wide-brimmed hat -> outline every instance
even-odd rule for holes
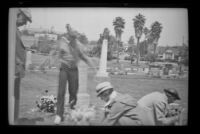
[[[29,22],[32,22],[32,17],[30,9],[26,8],[20,8],[19,11],[20,11],[25,15]]]
[[[181,99],[176,89],[170,88],[166,89],[164,89],[164,92],[169,95],[174,97],[175,99],[180,100]]]
[[[113,87],[110,82],[101,82],[103,83],[99,83],[96,87],[97,97],[102,93],[107,90],[112,89],[113,89]]]

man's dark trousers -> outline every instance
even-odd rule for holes
[[[19,109],[20,95],[20,84],[21,78],[20,77],[16,77],[15,79],[14,86],[14,96],[15,100],[14,105],[14,121],[16,122],[19,118]]]
[[[69,101],[70,106],[71,110],[76,104],[77,100],[78,87],[79,83],[78,78],[78,67],[73,68],[69,68],[61,66],[59,76],[58,94],[57,97],[57,115],[58,115],[62,118],[63,118],[64,110],[65,96],[66,90],[66,86],[68,80]]]

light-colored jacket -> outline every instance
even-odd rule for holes
[[[137,103],[138,103],[139,106],[144,108],[150,111],[154,119],[155,125],[163,125],[170,124],[170,123],[172,119],[168,118],[166,118],[166,116],[168,112],[169,104],[168,105],[168,100],[167,96],[163,93],[158,92],[155,92],[148,94],[144,96],[140,99],[139,99]]]
[[[137,102],[134,98],[129,95],[125,94],[121,94],[117,92],[114,91],[116,95],[115,96],[106,106],[105,109],[105,118],[102,123],[104,125],[126,125],[124,126],[133,125],[153,125],[152,119],[149,119],[153,116],[149,116],[145,109],[137,106]]]
[[[55,55],[57,50],[59,52],[57,57],[61,62],[61,66],[65,68],[65,67],[68,68],[76,68],[78,64],[79,61],[82,60],[88,64],[89,65],[91,64],[83,50],[83,45],[76,39],[69,41],[68,41],[66,37],[63,36],[61,39],[59,39],[57,43],[58,43],[58,48],[57,46],[56,51],[53,52],[52,55]]]

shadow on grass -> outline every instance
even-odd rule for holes
[[[38,117],[36,118],[31,118],[33,119],[25,118],[20,118],[17,123],[17,125],[36,125],[37,120],[38,121],[42,122],[40,121],[44,121],[44,118]]]

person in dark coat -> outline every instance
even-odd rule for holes
[[[21,34],[18,28],[27,24],[27,22],[32,22],[32,18],[30,10],[26,8],[21,8],[19,9],[18,10],[16,24],[17,27],[16,32],[16,41],[15,58],[15,73],[14,90],[14,96],[15,100],[14,109],[14,120],[15,124],[17,124],[19,116],[19,111],[20,93],[20,88],[21,80],[25,75],[26,56],[26,49],[23,43],[21,38]]]

